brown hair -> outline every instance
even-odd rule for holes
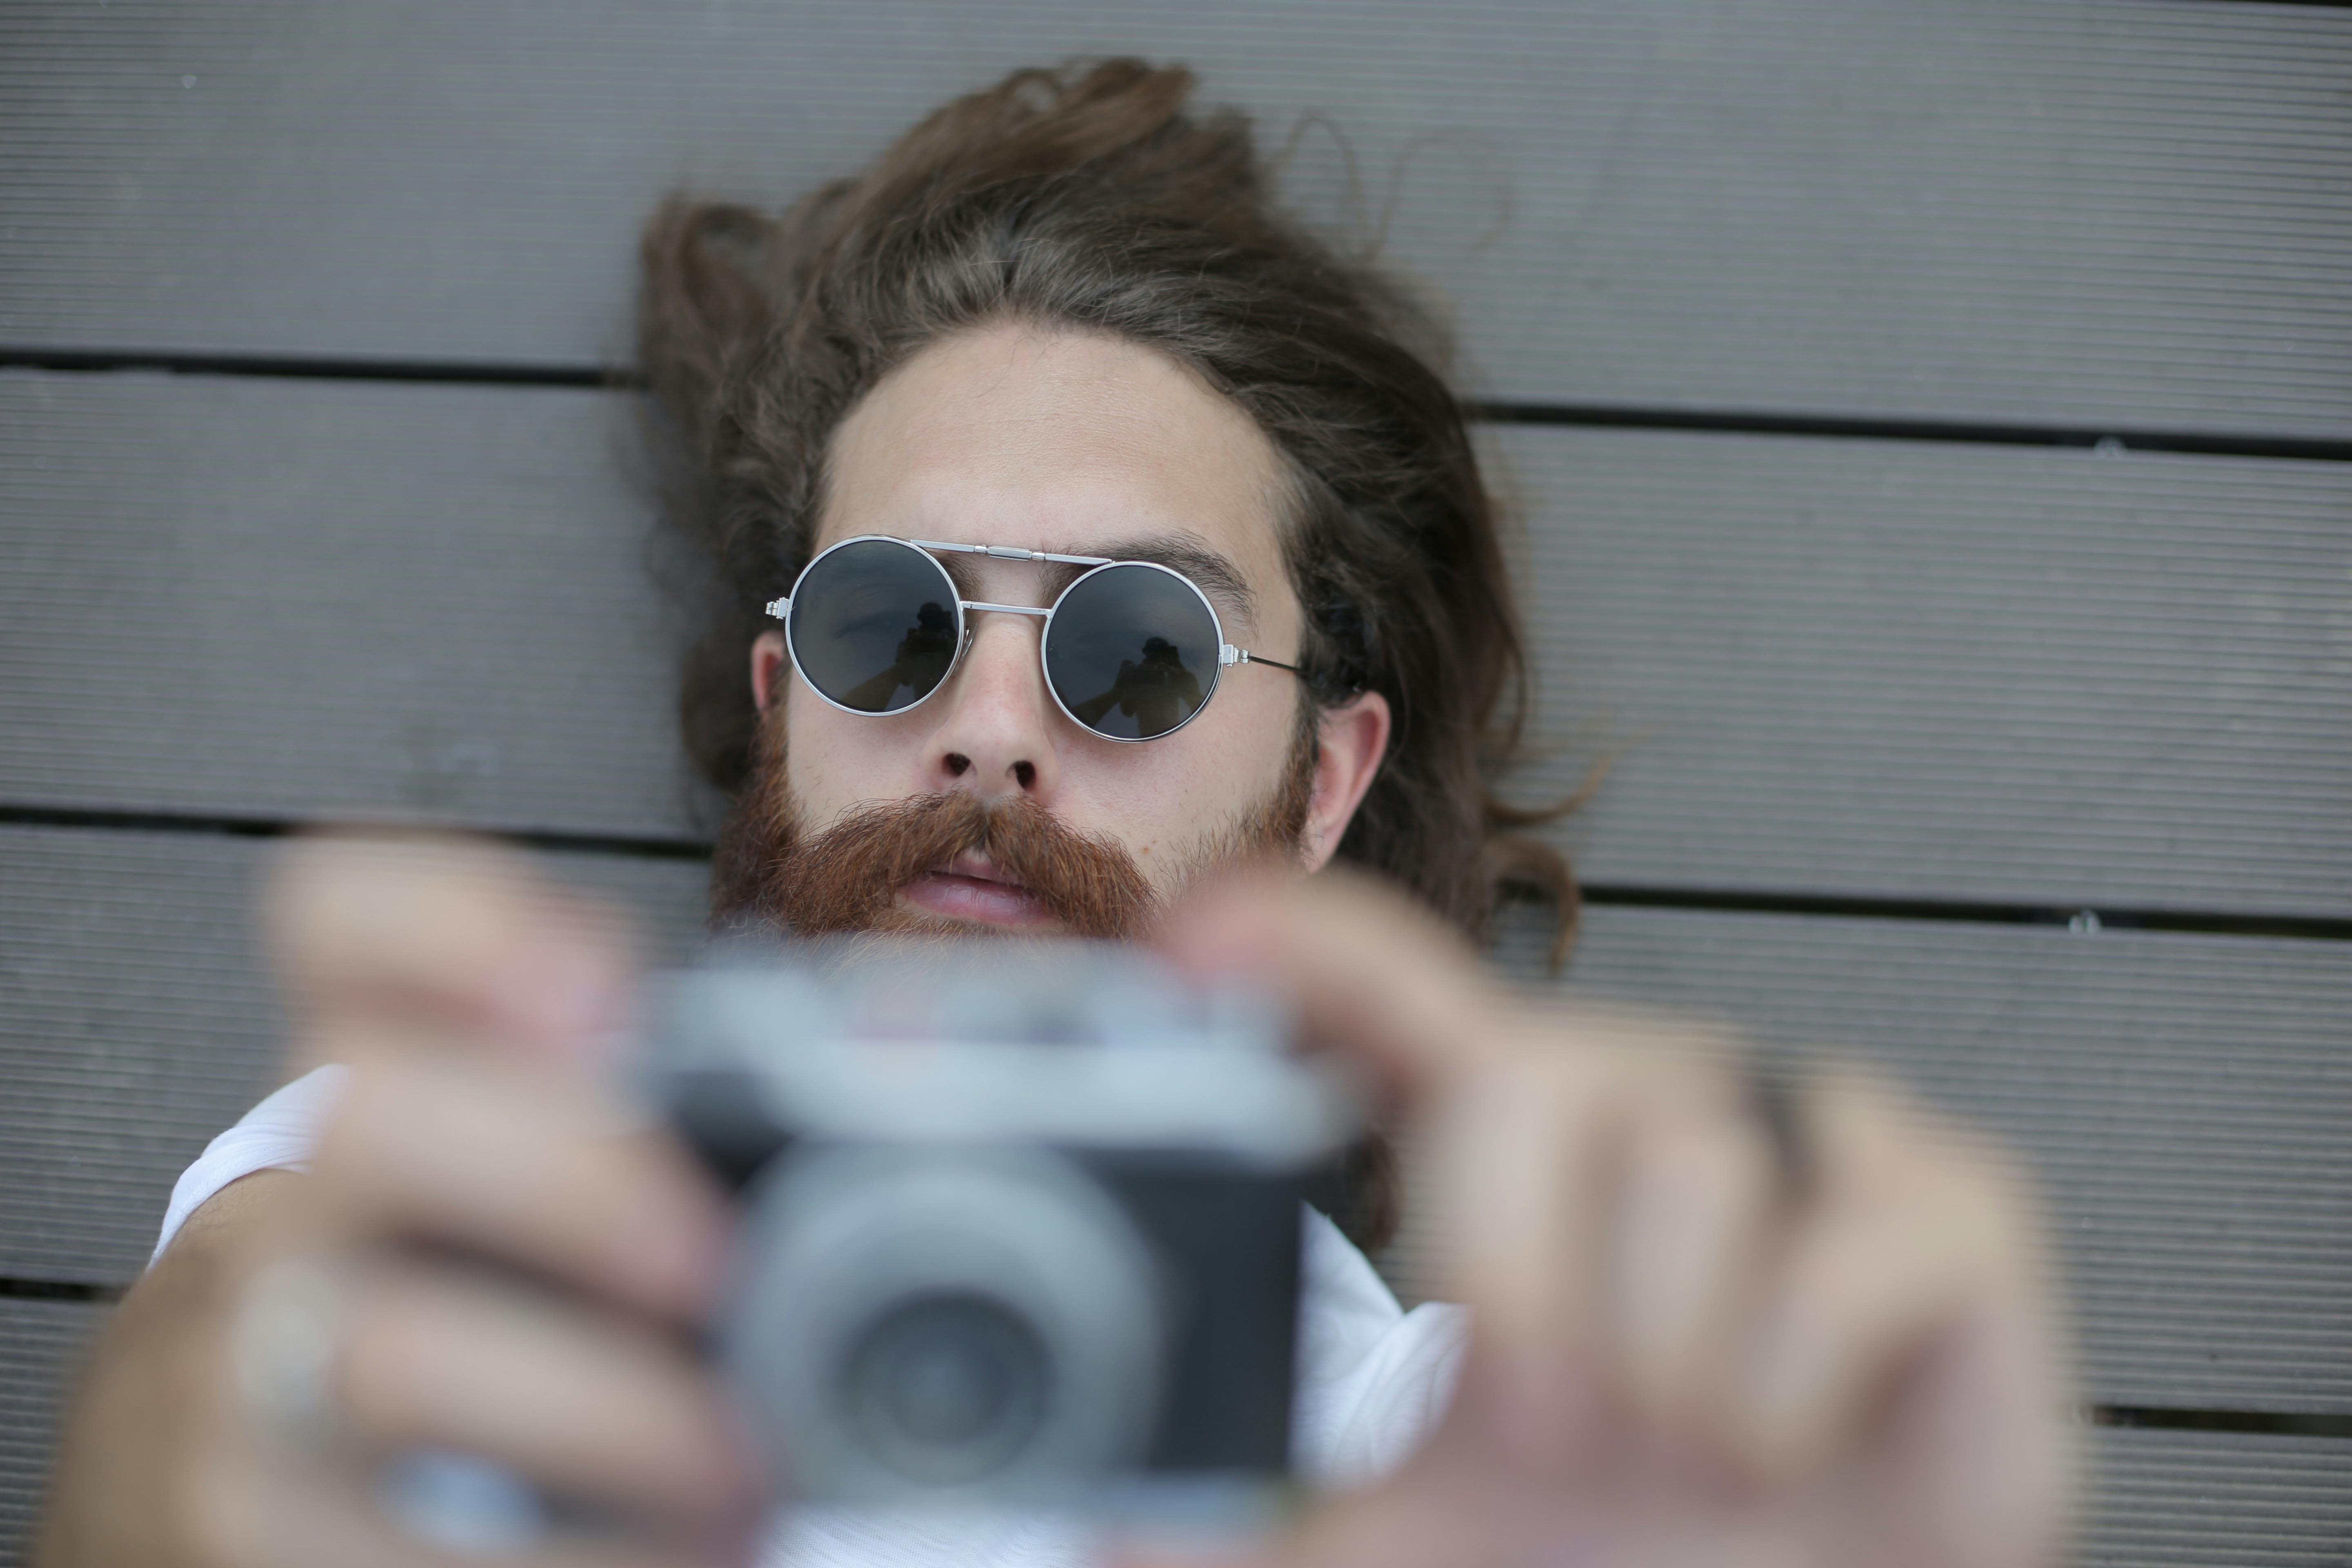
[[[1366,688],[1382,692],[1394,714],[1390,752],[1337,853],[1394,879],[1477,938],[1505,889],[1524,889],[1557,903],[1563,954],[1575,916],[1575,889],[1562,858],[1541,842],[1508,832],[1546,817],[1501,806],[1488,783],[1517,745],[1526,709],[1524,656],[1497,540],[1496,518],[1455,399],[1429,361],[1406,344],[1438,338],[1390,282],[1341,257],[1274,212],[1246,121],[1231,111],[1187,115],[1191,74],[1119,58],[1088,67],[1024,70],[928,116],[863,174],[823,186],[782,216],[673,196],[646,229],[639,317],[639,360],[688,459],[671,515],[714,559],[720,595],[686,678],[688,747],[708,778],[731,793],[745,781],[757,721],[742,671],[763,600],[786,590],[811,550],[832,431],[880,377],[931,341],[992,320],[1024,319],[1106,331],[1156,347],[1186,363],[1251,415],[1286,459],[1295,492],[1283,547],[1308,624],[1300,658],[1314,701],[1330,706]]]

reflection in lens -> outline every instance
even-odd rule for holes
[[[1216,679],[1219,638],[1214,617],[1189,582],[1155,565],[1123,563],[1098,569],[1077,582],[1057,604],[1045,642],[1045,668],[1055,693],[1078,722],[1112,738],[1137,740],[1165,734],[1188,720],[1205,700]]]
[[[953,1293],[922,1297],[887,1311],[862,1335],[845,1360],[839,1386],[849,1428],[873,1457],[905,1479],[927,1486],[953,1486],[979,1482],[1015,1460],[1044,1421],[1049,1395],[1049,1362],[1042,1342],[1029,1323],[997,1301],[977,1294]]]
[[[957,651],[955,593],[943,570],[928,554],[893,541],[853,542],[825,553],[803,577],[793,596],[787,626],[795,662],[813,688],[845,707],[869,713],[891,713],[922,700],[945,679]]]

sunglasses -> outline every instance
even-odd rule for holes
[[[1298,674],[1295,666],[1255,656],[1225,641],[1216,612],[1202,589],[1181,573],[1153,563],[862,534],[820,552],[801,573],[790,595],[766,604],[765,613],[784,622],[786,645],[796,671],[820,698],[845,711],[878,716],[902,712],[924,701],[951,676],[971,638],[968,612],[991,611],[1044,617],[1039,650],[1046,684],[1064,714],[1096,735],[1125,742],[1158,739],[1183,727],[1208,703],[1226,666],[1255,663]],[[1088,567],[1045,608],[961,599],[938,552]]]

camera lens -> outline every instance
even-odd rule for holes
[[[1048,1149],[808,1144],[793,1151],[759,1179],[748,1201],[745,1260],[721,1330],[721,1355],[787,1482],[807,1499],[859,1503],[984,1500],[1045,1504],[1077,1497],[1142,1458],[1159,1408],[1166,1316],[1154,1255],[1112,1193],[1066,1158]]]
[[[952,1486],[982,1481],[1016,1458],[1037,1430],[1049,1402],[1050,1367],[1045,1347],[1034,1329],[1003,1304],[975,1294],[960,1293],[919,1299],[888,1311],[860,1338],[845,1360],[840,1386],[847,1426],[886,1468],[921,1486]]]

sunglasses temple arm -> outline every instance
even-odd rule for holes
[[[1300,671],[1297,666],[1257,655],[1226,643],[1220,647],[1219,663],[1221,667],[1246,664],[1261,664],[1298,675]]]

